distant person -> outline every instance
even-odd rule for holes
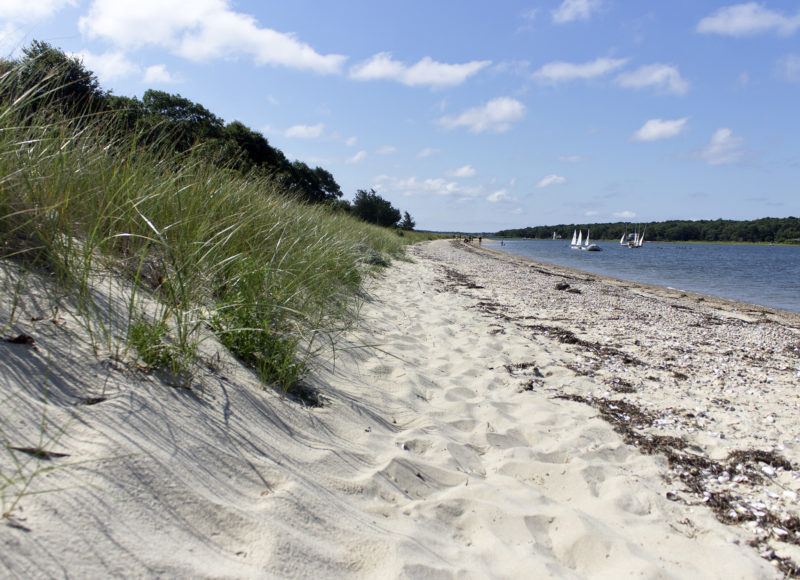
[[[482,245],[482,236],[479,236],[478,239],[479,245]]]

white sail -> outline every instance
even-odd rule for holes
[[[577,235],[577,233],[574,229],[573,233],[571,245],[576,245]]]
[[[588,247],[590,245],[590,241],[589,236],[590,236],[590,232],[591,231],[587,230],[587,236],[584,245]]]
[[[582,243],[582,231],[580,231],[578,233],[577,244],[579,247]]]
[[[620,244],[625,244],[625,236],[626,238],[625,234],[623,234],[620,240]]]
[[[645,236],[645,232],[643,231],[641,236],[640,237],[637,242],[637,246],[640,247],[643,245]]]

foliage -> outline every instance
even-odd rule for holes
[[[635,231],[646,231],[647,240],[680,242],[691,241],[703,242],[778,243],[800,243],[800,218],[791,217],[783,218],[773,218],[769,217],[750,221],[719,220],[700,220],[696,221],[676,220],[632,225],[623,222],[592,224],[588,225],[593,239],[616,240],[625,234]],[[587,229],[587,224],[565,224],[554,226],[540,226],[498,231],[495,236],[507,237],[552,238],[554,232],[565,239],[569,239],[575,229]]]
[[[22,101],[28,113],[37,110],[44,105],[68,113],[95,111],[102,107],[106,94],[101,90],[98,79],[92,72],[85,69],[81,61],[74,57],[70,57],[47,43],[34,40],[29,47],[23,49],[23,58],[17,62],[12,61],[4,63],[3,68],[14,69],[14,73],[6,79],[0,91],[0,100],[8,102]]]
[[[392,206],[390,202],[380,197],[372,188],[370,191],[362,190],[358,190],[352,204],[352,214],[366,222],[385,227],[395,226],[401,219],[400,211]]]
[[[154,133],[148,117],[159,116],[134,99],[108,100],[130,111],[129,117],[114,110],[76,116],[62,112],[56,91],[52,103],[39,97],[38,86],[25,97],[39,101],[34,111],[24,99],[0,102],[0,238],[0,259],[12,259],[25,268],[46,271],[78,307],[96,353],[123,357],[128,346],[149,366],[179,370],[193,361],[195,347],[208,326],[238,356],[255,367],[265,382],[290,391],[300,382],[318,346],[350,321],[355,297],[366,271],[364,257],[399,255],[404,244],[420,238],[401,237],[323,204],[298,203],[279,176],[254,170],[245,175],[221,163],[208,163],[214,140],[178,152],[167,135]],[[101,273],[110,266],[128,277],[136,290],[121,309],[112,301],[97,300]],[[165,100],[176,107],[170,114],[186,123],[205,123],[210,132],[221,128],[216,120],[185,101]],[[13,67],[0,80],[0,94],[19,84],[19,70]],[[136,314],[145,311],[143,301],[157,299],[160,310],[146,322]],[[195,111],[181,118],[180,108]],[[333,185],[323,184],[330,194]]]
[[[415,222],[406,210],[403,215],[403,219],[398,226],[403,230],[413,230],[415,226]]]

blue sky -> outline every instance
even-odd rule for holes
[[[748,219],[800,215],[800,3],[793,0],[736,3],[706,0],[547,0],[484,2],[457,0],[387,2],[378,0],[311,1],[193,0],[0,0],[0,52],[10,56],[36,38],[79,56],[114,94],[140,97],[148,87],[179,94],[201,104],[228,122],[238,120],[261,132],[291,158],[330,170],[350,200],[357,189],[373,188],[400,209],[410,211],[420,229],[486,231],[531,225],[679,219]]]

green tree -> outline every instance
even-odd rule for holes
[[[45,42],[34,40],[29,47],[23,49],[23,57],[14,64],[12,72],[16,75],[15,83],[5,83],[7,93],[2,95],[2,99],[15,99],[27,92],[36,97],[25,99],[32,111],[47,107],[53,107],[63,112],[74,113],[81,111],[87,112],[101,110],[104,105],[106,95],[100,87],[99,82],[94,73],[86,69],[78,58],[69,56]],[[7,68],[9,63],[4,61],[3,69]]]
[[[335,200],[342,196],[341,189],[329,172],[320,167],[313,169],[301,161],[294,161],[290,167],[290,172],[287,184],[292,191],[307,201],[314,203],[320,203],[330,200]]]
[[[200,142],[222,137],[224,125],[223,120],[217,117],[203,106],[181,96],[151,89],[145,92],[142,99],[142,105],[144,113],[150,116],[154,125],[159,126],[159,122],[163,123],[162,128],[169,132],[174,140],[175,150],[183,151]]]
[[[414,229],[415,225],[415,222],[410,215],[408,211],[404,211],[403,218],[399,226],[401,229],[410,231]]]
[[[352,206],[352,213],[364,221],[386,227],[394,226],[400,221],[401,217],[400,211],[392,206],[390,202],[382,198],[372,189],[370,191],[362,190],[358,190],[354,199]]]

